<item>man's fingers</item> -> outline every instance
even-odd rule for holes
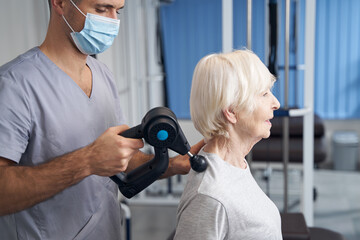
[[[125,124],[124,125],[120,125],[118,126],[112,127],[112,129],[115,133],[119,135],[121,133],[129,129],[129,126]]]
[[[125,147],[125,146],[134,149],[138,149],[144,147],[144,143],[142,139],[128,138],[125,139],[127,140],[125,141],[121,141],[121,145]],[[117,126],[113,127],[113,131],[117,134],[119,135],[123,138],[125,138],[125,137],[121,136],[121,133],[129,129],[130,128],[126,125],[119,125],[121,126]]]
[[[126,145],[131,148],[135,149],[139,149],[144,147],[144,143],[142,139],[138,139],[126,138],[126,143],[127,141]]]

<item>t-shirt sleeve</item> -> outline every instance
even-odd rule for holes
[[[199,194],[183,209],[179,212],[178,217],[178,221],[175,235],[174,240],[192,239],[200,239],[215,240],[225,239],[228,231],[228,224],[226,211],[221,203],[211,197]]]
[[[29,106],[24,89],[13,79],[6,77],[0,75],[0,156],[14,161],[18,163],[27,146],[31,119],[30,116]]]

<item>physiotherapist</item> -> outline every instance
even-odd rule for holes
[[[142,140],[124,138],[118,134],[127,129],[121,110],[119,98],[112,73],[106,66],[89,55],[98,54],[106,50],[110,46],[118,33],[120,22],[117,18],[117,11],[125,6],[124,0],[51,0],[51,15],[46,38],[40,46],[32,48],[0,68],[0,239],[107,239],[120,239],[120,210],[117,185],[107,177],[134,169],[152,158],[138,150],[144,146]],[[168,169],[163,177],[188,173],[190,166],[187,156],[178,156],[171,159]],[[200,142],[192,147],[191,152],[196,154],[204,143]]]

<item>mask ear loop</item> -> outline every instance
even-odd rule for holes
[[[63,18],[65,22],[71,30],[73,32],[75,32],[68,22],[65,18],[63,14],[62,17]]]
[[[79,7],[71,0],[70,0],[70,1],[77,10],[85,17],[87,16],[79,9]]]
[[[75,8],[86,18],[87,17],[79,8],[72,0],[70,0],[70,1]],[[63,14],[62,17],[63,18],[65,22],[69,27],[72,31],[73,32],[75,32],[71,26],[65,18]]]

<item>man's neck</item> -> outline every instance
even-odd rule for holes
[[[51,41],[45,40],[43,44],[39,47],[42,52],[55,64],[73,80],[85,93],[89,98],[92,90],[92,74],[89,68],[86,63],[87,59],[87,55],[82,54],[73,44],[69,44],[61,49],[54,46],[57,44],[50,44],[52,43],[56,43],[56,41]]]
[[[71,44],[67,44],[67,46],[62,45],[58,45],[58,46],[64,46],[60,48],[56,47],[57,46],[56,42],[49,41],[45,40],[39,47],[42,52],[53,62],[61,69],[66,72],[74,72],[72,73],[80,72],[86,65],[87,55],[82,54],[75,46]]]

